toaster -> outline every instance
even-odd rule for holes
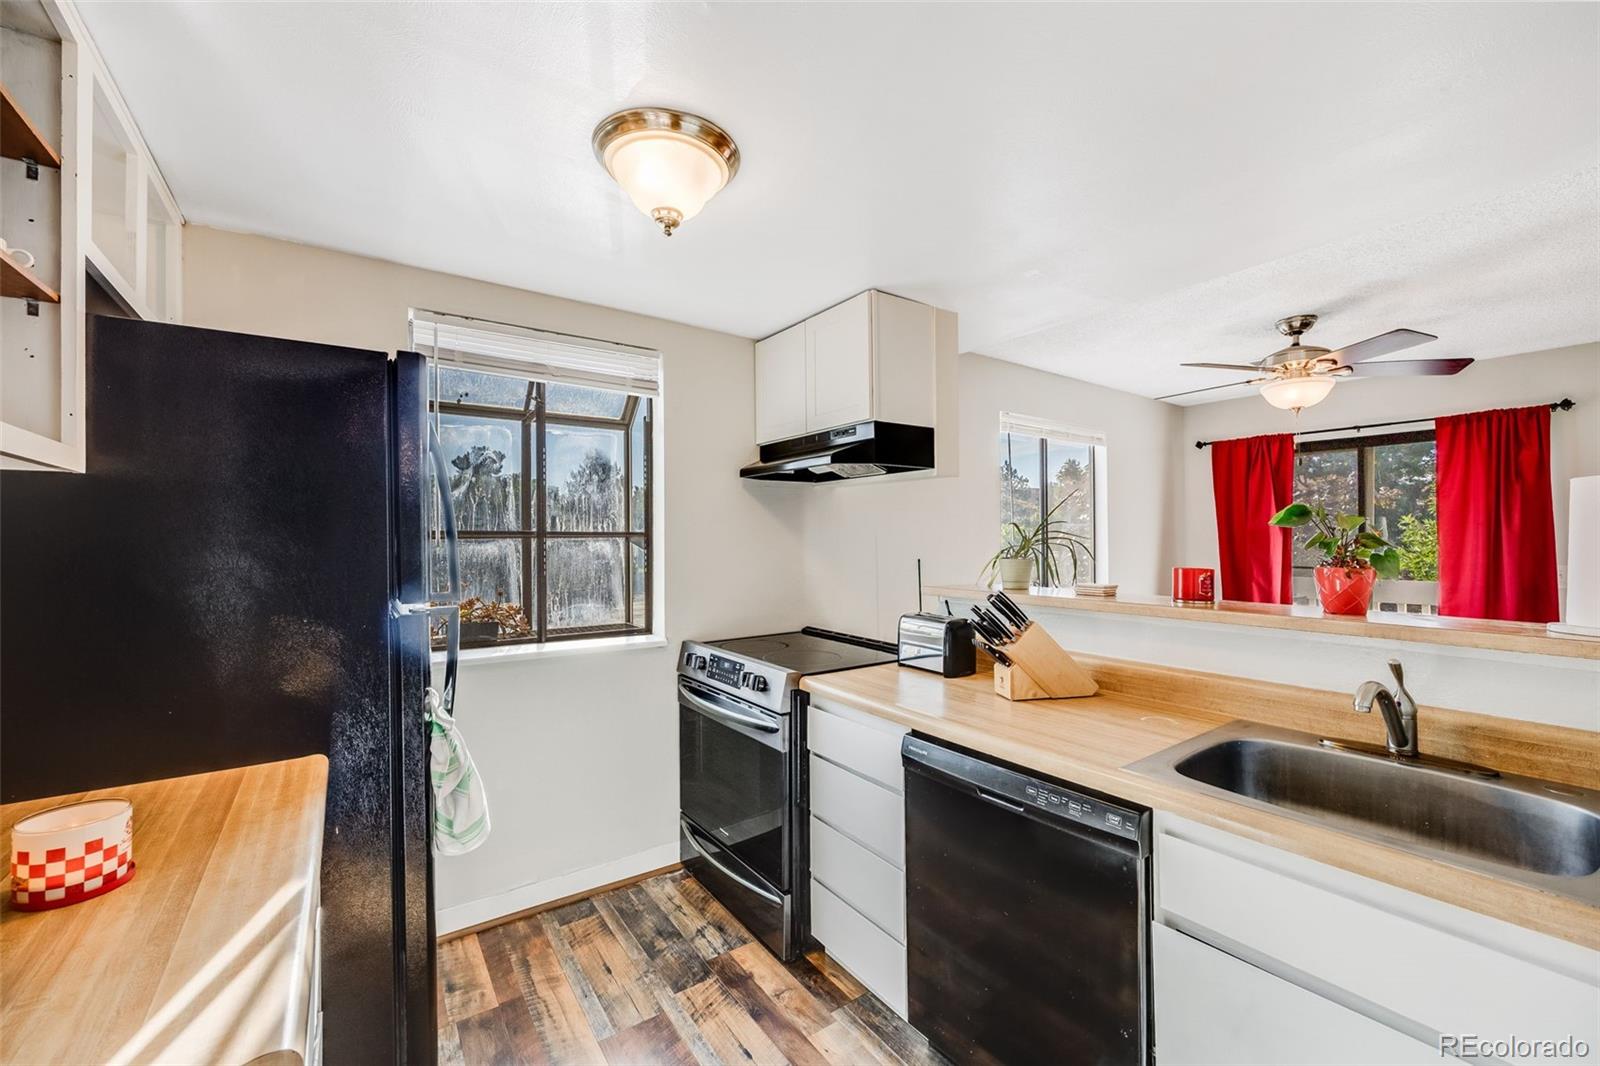
[[[976,653],[973,641],[973,626],[969,619],[930,612],[901,615],[898,628],[898,660],[900,664],[930,671],[948,678],[969,676],[976,672]]]

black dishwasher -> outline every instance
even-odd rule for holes
[[[1151,1061],[1148,963],[1149,811],[912,734],[904,739],[909,1020],[935,1047],[958,1063],[1142,1064]]]

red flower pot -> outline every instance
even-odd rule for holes
[[[1377,574],[1371,567],[1350,568],[1324,565],[1315,568],[1314,573],[1323,612],[1332,615],[1367,615]]]

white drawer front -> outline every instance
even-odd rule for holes
[[[1155,1039],[1159,1061],[1165,1066],[1401,1066],[1441,1061],[1436,1049],[1158,923],[1152,927]]]
[[[906,897],[904,874],[900,869],[813,817],[810,821],[811,843],[811,872],[813,877],[903,944]]]
[[[1163,834],[1157,837],[1157,901],[1164,916],[1205,939],[1214,933],[1269,969],[1279,962],[1335,996],[1342,992],[1385,1008],[1436,1033],[1558,1039],[1568,1035],[1600,1048],[1600,988],[1419,921],[1181,838]]]
[[[902,738],[909,730],[844,708],[838,711],[813,703],[809,709],[808,726],[808,743],[811,750],[838,764],[849,768],[898,792],[903,791],[903,770],[900,747]]]
[[[902,1017],[908,1013],[907,972],[907,955],[904,947],[813,878],[811,882],[812,933],[833,958]]]
[[[899,868],[904,868],[904,826],[903,797],[878,784],[830,763],[813,753],[810,757],[810,799],[812,814],[867,847]]]

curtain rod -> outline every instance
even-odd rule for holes
[[[1435,420],[1438,416],[1431,418],[1420,418],[1334,427],[1317,430],[1304,431],[1292,435],[1297,439],[1301,437],[1334,432],[1360,431],[1402,425],[1406,425]],[[1571,398],[1564,398],[1559,401],[1552,402],[1547,405],[1552,411],[1568,411],[1577,405]],[[1197,440],[1194,445],[1198,449],[1203,449],[1216,442],[1213,441]]]

